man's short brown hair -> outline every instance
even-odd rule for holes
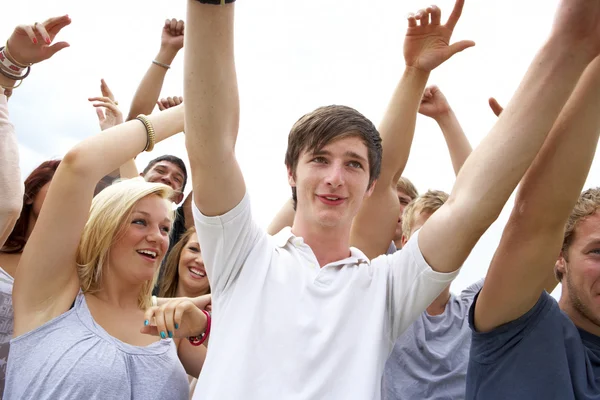
[[[406,207],[403,214],[402,223],[402,227],[403,235],[408,239],[410,236],[416,220],[419,214],[425,212],[430,214],[438,210],[448,200],[449,196],[447,193],[437,190],[428,190],[427,192],[419,196]]]
[[[361,139],[367,148],[368,152],[369,172],[369,188],[379,176],[381,168],[382,153],[381,136],[372,122],[356,110],[346,106],[332,105],[318,108],[314,111],[303,116],[293,126],[288,137],[288,146],[285,158],[285,163],[294,176],[302,151],[317,152],[333,141],[349,137],[357,137]],[[291,188],[295,207],[297,201],[296,188]]]
[[[410,200],[415,200],[418,196],[418,192],[416,188],[412,182],[407,178],[401,176],[397,183],[396,188],[398,190],[404,193],[412,199]]]
[[[561,250],[563,258],[568,261],[567,254],[569,247],[573,241],[575,236],[575,230],[578,224],[586,218],[597,212],[600,207],[600,188],[589,188],[581,194],[566,223],[562,248]],[[555,268],[555,275],[558,281],[562,281],[563,274]]]

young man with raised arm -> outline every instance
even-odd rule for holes
[[[598,279],[600,275],[600,220],[599,215],[600,197],[597,188],[580,195],[596,151],[600,126],[600,11],[600,1],[563,0],[560,4],[553,32],[540,54],[549,53],[545,61],[556,70],[570,71],[569,81],[579,81],[554,126],[540,153],[525,176],[518,192],[513,210],[491,264],[484,287],[476,299],[470,313],[470,322],[474,331],[467,377],[467,399],[501,399],[587,400],[600,398],[600,308]],[[563,285],[559,304],[542,289],[553,279],[553,265]],[[500,120],[517,111],[514,100],[501,115]],[[529,108],[538,108],[542,102],[542,97],[531,101]],[[548,74],[548,86],[554,86],[556,81]],[[585,69],[580,79],[578,74]]]
[[[350,247],[350,230],[354,216],[377,187],[381,153],[379,133],[368,120],[353,109],[337,106],[323,107],[301,118],[291,130],[286,158],[289,181],[297,196],[297,210],[292,228],[272,237],[260,230],[252,218],[250,202],[234,151],[239,125],[239,101],[233,52],[233,4],[217,5],[188,0],[185,72],[186,143],[193,171],[194,214],[213,294],[214,323],[210,348],[194,398],[201,399],[254,399],[287,398],[380,399],[380,384],[384,363],[396,338],[417,318],[451,281],[477,241],[494,220],[535,157],[585,65],[578,71],[575,62],[552,50],[535,62],[510,108],[464,164],[449,200],[415,233],[402,251],[370,261],[360,250]],[[385,117],[382,132],[397,146],[410,145],[412,134],[393,142],[391,134],[405,113],[414,119],[429,72],[454,54],[473,43],[447,45],[464,3],[459,0],[446,25],[440,25],[441,11],[435,6],[410,17],[405,48],[406,71],[392,100],[397,117]],[[382,204],[397,214],[396,172],[385,172]],[[392,220],[382,254],[389,245],[396,222]],[[385,204],[387,193],[394,195],[392,201]]]

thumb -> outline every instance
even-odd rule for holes
[[[52,56],[58,52],[58,51],[71,46],[66,42],[58,42],[48,47],[49,50]]]
[[[455,55],[455,54],[463,51],[468,48],[475,46],[475,42],[471,41],[460,41],[458,42],[453,44],[449,46],[450,54],[451,56]]]

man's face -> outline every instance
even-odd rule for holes
[[[580,317],[600,327],[600,212],[596,213],[579,222],[575,229],[574,238],[567,252],[567,258],[560,258],[557,266],[563,274],[563,292],[566,296],[571,309],[578,313]]]
[[[183,196],[182,189],[184,181],[184,175],[182,170],[176,165],[168,161],[159,161],[151,167],[143,177],[148,182],[165,184],[173,189],[176,193],[172,200],[176,203],[180,202]]]
[[[399,201],[400,207],[399,215],[394,236],[394,242],[402,238],[402,218],[404,210],[408,204],[412,201],[411,197],[399,189],[397,189],[397,193]]]
[[[363,199],[371,194],[372,186],[368,191],[369,175],[368,150],[362,140],[356,137],[347,137],[332,142],[316,153],[303,151],[300,155],[295,176],[288,169],[288,178],[290,185],[296,187],[298,200],[297,211],[296,215],[309,223],[330,227],[345,225],[349,228],[362,203]]]

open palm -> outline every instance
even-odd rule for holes
[[[441,25],[441,11],[437,6],[432,6],[424,10],[420,10],[417,14],[411,14],[408,19],[408,28],[406,34],[404,45],[404,54],[406,65],[428,72],[436,68],[455,54],[475,45],[474,41],[462,41],[449,45],[453,31],[461,15],[464,4],[464,0],[457,0],[453,11],[449,19],[445,25]]]

